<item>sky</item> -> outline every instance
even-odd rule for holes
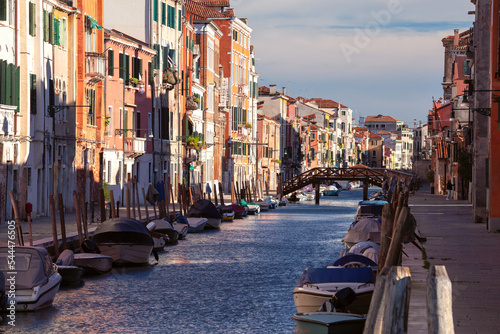
[[[296,97],[332,99],[351,108],[357,121],[360,116],[389,115],[406,122],[412,127],[414,120],[425,121],[433,99],[439,99],[443,93],[441,84],[444,71],[444,50],[441,40],[458,29],[462,32],[472,26],[474,15],[467,14],[475,8],[469,0],[247,0],[230,0],[238,18],[248,18],[248,24],[252,30],[251,41],[255,48],[256,66],[260,87],[276,84],[279,91],[286,86],[286,95]]]

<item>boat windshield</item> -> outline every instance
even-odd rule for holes
[[[10,257],[7,253],[0,254],[0,271],[25,271],[29,270],[30,265],[31,261],[31,254],[16,252],[14,258]],[[14,260],[14,262],[11,261]]]

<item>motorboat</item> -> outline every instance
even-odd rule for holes
[[[217,207],[222,218],[222,221],[225,222],[231,222],[234,220],[235,216],[235,212],[232,205],[220,205]]]
[[[112,268],[113,260],[111,256],[101,254],[93,253],[75,253],[74,256],[73,265],[84,269],[86,275],[94,275],[103,274],[109,272]]]
[[[376,274],[371,267],[359,267],[349,268],[327,267],[325,268],[312,268],[306,269],[299,279],[296,286],[293,291],[294,303],[299,313],[314,312],[318,310],[324,302],[328,300],[340,290],[349,287],[356,293],[356,300],[347,307],[347,311],[359,314],[367,314],[375,286],[375,280]]]
[[[262,201],[262,202],[270,204],[269,205],[269,209],[276,209],[278,207],[279,203],[280,202],[271,196],[265,196]]]
[[[15,298],[9,299],[9,303],[14,299],[16,311],[33,311],[47,307],[51,305],[59,289],[62,279],[61,275],[57,271],[57,267],[53,262],[47,250],[41,247],[15,246],[15,264],[11,263],[12,248],[4,246],[0,248],[0,269],[4,274],[7,279],[5,281],[5,289],[9,290],[12,283],[15,287]],[[13,270],[16,274],[15,281],[11,280]]]
[[[352,256],[361,256],[369,261],[374,262],[377,266],[379,256],[379,252],[380,246],[374,242],[370,241],[365,241],[357,243],[348,249],[342,254],[339,260],[343,257]]]
[[[153,249],[156,251],[162,251],[164,250],[164,246],[169,242],[169,238],[168,235],[156,231],[156,224],[153,222],[151,222],[146,225],[146,227],[150,232],[151,237],[153,240]]]
[[[260,213],[261,211],[261,206],[255,203],[247,203],[246,201],[242,200],[241,199],[240,204],[245,207],[246,207],[249,215],[255,215]]]
[[[340,192],[340,191],[335,185],[331,185],[327,187],[326,187],[324,191],[323,192],[323,196],[338,196]]]
[[[374,218],[365,218],[361,220],[353,223],[350,227],[348,231],[343,240],[343,242],[347,248],[349,248],[360,242],[370,241],[380,245],[381,231],[381,223]]]
[[[188,220],[188,233],[198,233],[204,231],[205,229],[206,224],[208,220],[207,218],[187,217],[186,218],[187,222]]]
[[[355,217],[355,221],[361,220],[365,218],[374,218],[381,221],[383,206],[389,202],[382,200],[363,200],[358,203],[357,211]]]
[[[83,283],[82,277],[85,272],[84,269],[74,265],[74,254],[72,250],[66,249],[61,253],[56,261],[57,268],[59,273],[62,277],[61,286],[81,286]]]
[[[230,205],[232,206],[234,213],[234,218],[236,219],[240,219],[246,216],[248,212],[244,206],[234,203]]]
[[[222,218],[219,212],[215,206],[211,201],[204,199],[200,199],[193,203],[185,217],[192,218],[205,218],[206,222],[205,229],[220,229]]]
[[[260,206],[260,212],[264,212],[269,210],[270,206],[270,204],[266,202],[260,201],[259,201],[255,203],[249,203],[250,205],[254,204],[258,204],[256,205]]]
[[[295,333],[299,334],[306,333],[315,333],[334,334],[338,333],[343,334],[362,334],[364,329],[366,318],[364,315],[350,313],[336,312],[308,312],[306,313],[297,313],[292,316],[296,324]]]
[[[281,200],[279,202],[279,206],[286,206],[286,205],[288,202],[287,198],[284,196],[282,196]]]
[[[166,219],[168,218],[164,218],[162,219],[157,219],[152,221],[156,226],[155,230],[154,231],[161,234],[168,236],[168,239],[165,239],[165,244],[170,245],[174,245],[178,243],[179,236],[179,232],[173,228],[172,224],[168,221]]]
[[[105,221],[97,227],[92,240],[98,247],[102,254],[111,256],[113,260],[113,265],[140,265],[147,264],[149,260],[149,256],[153,249],[154,243],[149,230],[140,221],[130,218],[121,217],[109,219]]]

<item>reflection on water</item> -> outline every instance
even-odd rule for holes
[[[16,313],[16,329],[8,332],[19,333],[257,333],[293,333],[294,323],[291,317],[296,311],[294,306],[292,292],[298,278],[306,267],[323,266],[332,263],[338,256],[342,240],[353,217],[358,202],[362,196],[362,191],[358,189],[341,193],[340,197],[322,197],[320,207],[311,202],[292,204],[222,225],[221,230],[189,235],[176,246],[167,247],[160,255],[158,264],[151,255],[149,266],[140,268],[116,268],[106,275],[87,278],[83,288],[60,290],[52,307],[35,313]]]

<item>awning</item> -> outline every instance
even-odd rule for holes
[[[103,27],[99,25],[97,21],[95,19],[88,15],[86,15],[89,20],[91,23],[91,28],[94,29],[102,30],[103,28]]]

